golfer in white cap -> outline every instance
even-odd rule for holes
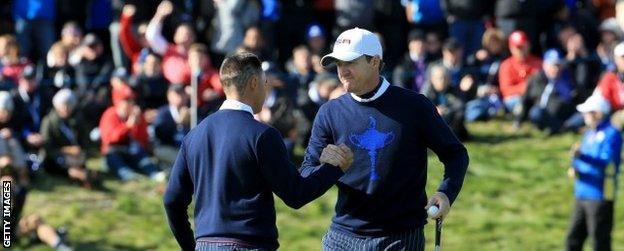
[[[619,172],[621,159],[620,155],[622,147],[622,138],[619,131],[609,121],[610,104],[598,93],[588,98],[585,102],[577,106],[577,110],[582,113],[587,129],[583,136],[581,143],[573,146],[571,151],[573,159],[571,167],[568,172],[575,180],[574,192],[575,196],[575,206],[571,219],[566,241],[566,250],[582,250],[587,236],[592,239],[593,250],[611,250],[611,233],[613,228],[614,200],[617,193],[617,179]]]
[[[304,175],[313,172],[320,165],[319,158],[323,148],[330,144],[346,144],[353,150],[354,158],[353,164],[337,184],[339,191],[335,214],[330,229],[323,239],[323,250],[424,250],[423,228],[427,216],[426,209],[435,204],[441,209],[432,217],[444,218],[448,213],[461,188],[468,164],[467,151],[436,111],[432,103],[424,96],[415,92],[391,85],[388,81],[380,76],[383,54],[381,45],[376,35],[364,29],[355,28],[343,32],[336,40],[332,52],[322,58],[321,64],[326,67],[333,64],[337,66],[339,78],[348,93],[323,105],[317,114],[313,124],[312,134],[306,152],[302,171]],[[425,189],[427,166],[427,148],[432,149],[445,166],[444,177],[436,192],[427,200]]]

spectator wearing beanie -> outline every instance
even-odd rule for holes
[[[156,181],[164,181],[165,177],[164,173],[158,171],[156,167],[151,161],[148,156],[146,150],[149,149],[148,140],[147,125],[143,118],[140,108],[135,103],[135,95],[130,87],[126,85],[119,85],[113,88],[112,96],[113,106],[108,108],[102,116],[99,127],[102,135],[101,152],[105,156],[105,160],[108,167],[114,174],[124,181],[128,181],[137,178],[135,170],[143,173],[149,176]]]
[[[542,65],[542,63],[540,59],[529,54],[530,44],[527,35],[522,31],[515,31],[509,36],[508,43],[512,55],[502,62],[499,72],[499,83],[501,93],[506,109],[518,116],[520,115],[521,96],[526,92],[527,81],[533,73],[538,72]]]

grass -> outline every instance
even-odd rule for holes
[[[513,131],[507,122],[471,123],[469,129],[476,139],[467,144],[471,161],[463,189],[444,225],[442,243],[444,250],[562,250],[573,200],[573,183],[565,174],[570,162],[568,151],[573,142],[579,139],[579,135],[567,134],[549,138],[525,125],[518,131]],[[148,180],[123,184],[115,180],[106,180],[105,185],[110,191],[88,191],[68,184],[61,178],[40,175],[35,187],[28,196],[25,214],[38,213],[52,226],[66,226],[69,230],[69,239],[76,250],[178,250],[177,245],[168,228],[161,203],[162,197],[156,190],[157,185]],[[277,198],[277,222],[280,233],[281,250],[320,250],[320,240],[328,228],[336,199],[336,192],[334,188],[321,198],[297,211],[288,208]],[[624,250],[624,203],[617,201],[615,215],[615,229],[613,233],[613,250]],[[434,154],[430,154],[427,190],[431,193],[438,185],[443,169]],[[50,250],[41,244],[31,244],[23,240],[15,246],[19,250]],[[428,240],[426,249],[431,251],[434,233],[433,224],[427,224],[425,231]],[[619,201],[624,199],[624,190],[621,186],[618,192]],[[98,167],[101,160],[90,160],[91,166]]]

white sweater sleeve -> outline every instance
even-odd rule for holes
[[[146,39],[149,45],[153,51],[161,55],[165,53],[167,49],[169,44],[166,39],[162,35],[162,24],[157,22],[151,21],[146,30]]]

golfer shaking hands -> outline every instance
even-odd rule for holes
[[[174,165],[164,199],[164,203],[170,227],[182,250],[276,250],[278,246],[275,210],[273,192],[292,208],[299,208],[325,193],[344,173],[352,163],[353,155],[349,147],[329,144],[322,148],[318,165],[308,167],[307,175],[302,177],[295,166],[289,161],[282,138],[277,130],[254,119],[253,114],[260,111],[266,95],[265,87],[266,81],[259,59],[251,53],[237,53],[225,59],[220,69],[220,76],[227,99],[218,111],[206,118],[185,137]],[[194,197],[195,201],[195,233],[191,228],[186,210]]]
[[[448,213],[462,186],[469,160],[467,151],[437,112],[433,104],[424,95],[392,85],[380,75],[383,56],[381,44],[376,35],[364,29],[354,28],[341,33],[334,43],[333,52],[323,57],[320,63],[325,67],[335,63],[341,83],[348,93],[323,105],[317,114],[313,124],[312,135],[305,155],[302,172],[305,176],[317,173],[317,166],[323,162],[323,149],[329,145],[343,143],[352,149],[354,157],[352,166],[338,181],[338,198],[332,223],[322,242],[323,250],[424,250],[424,240],[423,228],[427,217],[426,208],[435,204],[441,209],[432,218],[443,218]],[[425,189],[427,174],[427,148],[433,150],[444,165],[444,176],[436,192],[428,201]]]

